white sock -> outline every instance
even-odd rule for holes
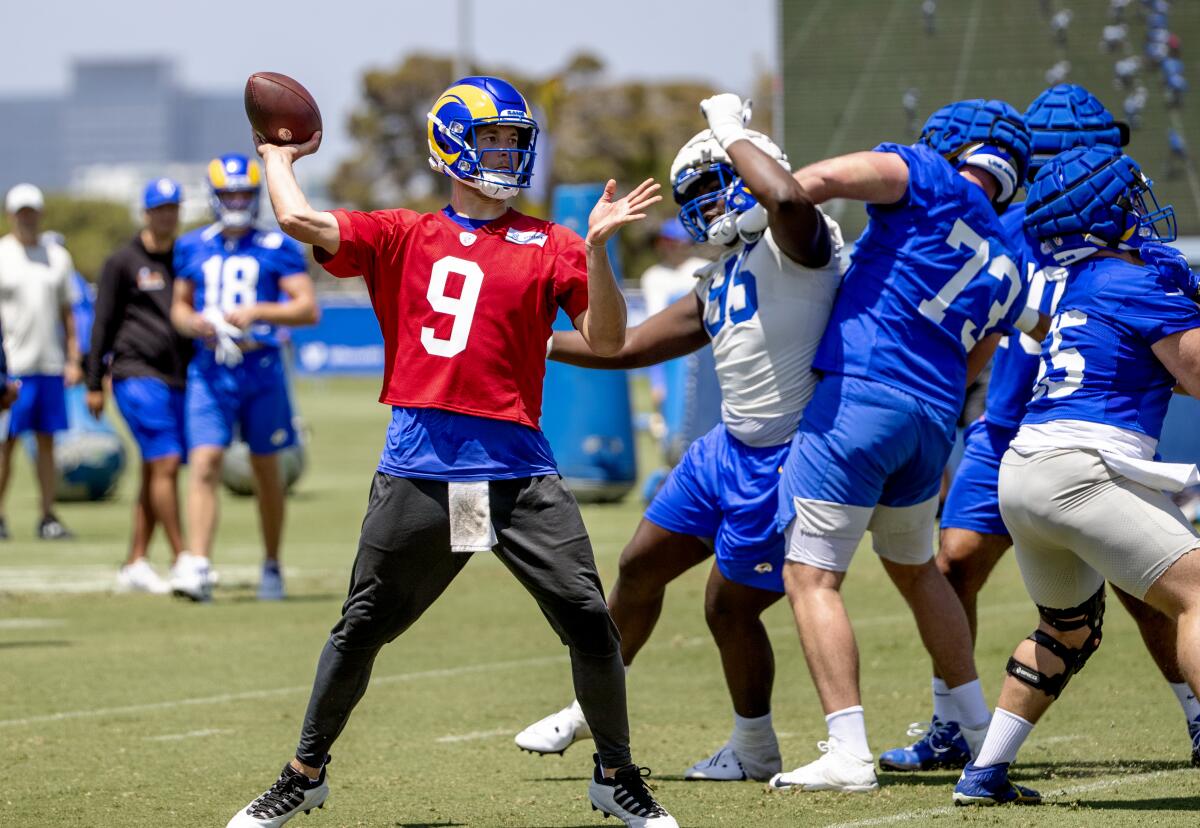
[[[950,694],[949,688],[941,678],[933,677],[932,684],[933,716],[942,722],[953,722],[957,721],[955,709]]]
[[[1008,764],[1014,761],[1020,748],[1032,730],[1034,725],[1019,716],[1001,708],[996,709],[982,747],[974,762],[977,767],[986,767],[999,764]]]
[[[1194,721],[1200,717],[1200,701],[1185,681],[1178,683],[1171,683],[1170,686],[1177,698],[1189,723]]]
[[[830,737],[835,740],[853,754],[864,760],[870,760],[873,756],[869,748],[866,734],[864,710],[861,704],[833,712],[825,717]]]
[[[965,684],[949,689],[949,693],[954,710],[957,714],[952,720],[957,721],[960,725],[975,729],[986,727],[991,717],[991,712],[985,700],[979,680],[977,679]]]
[[[748,718],[740,716],[735,711],[733,732],[730,741],[736,747],[753,747],[773,744],[775,740],[771,712],[759,717]]]

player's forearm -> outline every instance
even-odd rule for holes
[[[64,305],[61,317],[65,335],[65,356],[68,364],[79,366],[81,355],[72,311],[70,307]]]
[[[894,204],[904,197],[907,187],[907,164],[895,153],[857,152],[813,163],[795,172],[794,176],[817,205],[836,198],[844,198],[878,204]]]
[[[199,327],[202,316],[188,304],[177,301],[172,303],[170,314],[170,320],[172,324],[180,334],[188,338],[201,338],[203,334]]]
[[[624,299],[619,289],[603,244],[593,245],[588,244],[586,255],[588,279],[588,308],[585,312],[580,332],[593,352],[601,356],[612,356],[619,352],[625,343],[627,311]]]
[[[313,297],[303,297],[284,302],[265,302],[257,303],[254,307],[256,320],[278,325],[299,326],[316,324],[320,317],[319,309]]]
[[[706,344],[708,340],[703,330],[684,332],[678,335],[668,336],[656,335],[648,320],[647,323],[628,329],[624,346],[614,355],[601,356],[592,351],[578,331],[556,331],[552,338],[552,346],[549,356],[551,360],[586,368],[614,370],[644,368],[689,354]]]
[[[310,205],[295,176],[291,161],[284,153],[269,152],[265,157],[264,162],[268,192],[276,218],[283,232],[302,243],[319,246],[331,253],[336,253],[340,242],[340,234],[336,220],[331,213],[316,210]]]

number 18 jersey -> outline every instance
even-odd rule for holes
[[[875,151],[898,154],[908,165],[909,180],[905,196],[895,205],[868,205],[870,221],[857,246],[813,365],[819,370],[884,382],[957,415],[961,408],[966,386],[966,353],[991,332],[1010,330],[1024,309],[1026,285],[996,213],[981,188],[960,175],[946,160],[928,147],[882,144]]]
[[[568,228],[511,211],[477,229],[466,229],[442,212],[425,214],[403,209],[368,212],[333,210],[340,228],[340,248],[332,257],[315,247],[317,259],[333,276],[364,276],[385,341],[385,370],[380,402],[398,407],[435,409],[518,423],[536,429],[540,418],[547,341],[559,306],[573,320],[586,310],[588,301],[584,241]]]

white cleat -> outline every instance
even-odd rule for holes
[[[684,773],[684,779],[690,781],[737,781],[752,780],[764,782],[782,771],[782,762],[777,743],[761,748],[757,755],[751,754],[749,750],[744,748],[740,752],[728,743],[710,757],[695,764]]]
[[[832,738],[817,744],[823,754],[819,759],[787,773],[775,774],[767,784],[768,790],[836,791],[857,793],[874,791],[878,789],[873,757],[863,758],[854,755]]]
[[[188,598],[198,602],[206,602],[211,600],[213,586],[215,582],[215,574],[211,570],[208,558],[185,552],[180,554],[170,572],[169,583],[171,590],[175,595]]]
[[[139,558],[135,563],[123,565],[119,571],[116,580],[116,591],[121,592],[143,592],[153,594],[167,594],[171,592],[171,587],[153,568],[145,558]]]
[[[562,755],[568,747],[580,740],[591,738],[592,734],[577,701],[569,706],[532,724],[516,735],[515,743],[521,750],[543,755],[556,753]]]
[[[594,755],[595,769],[588,793],[593,810],[597,810],[606,816],[616,816],[629,828],[679,828],[677,821],[656,801],[645,781],[651,771],[631,764],[617,771],[614,778],[604,778],[598,755]]]
[[[257,592],[257,599],[261,601],[281,601],[285,599],[286,595],[281,571],[278,565],[268,563],[263,566],[260,583]]]
[[[330,791],[326,777],[326,771],[323,766],[319,779],[314,782],[291,767],[289,762],[284,768],[276,782],[265,792],[232,817],[225,828],[279,828],[300,813],[308,813],[314,809],[323,808]]]

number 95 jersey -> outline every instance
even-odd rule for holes
[[[995,210],[982,189],[959,174],[945,159],[925,145],[881,144],[875,151],[894,153],[907,163],[909,179],[905,196],[896,204],[867,206],[870,221],[857,246],[813,365],[819,370],[883,382],[959,415],[965,393],[967,352],[992,331],[1008,332],[1025,309],[1027,286]]]
[[[518,423],[537,429],[540,416],[547,341],[559,306],[574,320],[588,308],[585,250],[582,239],[569,229],[513,211],[470,231],[442,212],[425,214],[403,209],[368,212],[332,210],[340,228],[340,244],[335,256],[315,247],[316,258],[333,276],[364,276],[385,342],[385,372],[380,402],[399,407],[432,408]]]
[[[280,279],[296,274],[307,275],[307,262],[301,245],[278,231],[254,229],[235,239],[223,238],[219,223],[184,234],[175,244],[173,260],[177,278],[194,282],[194,308],[201,312],[215,308],[225,315],[238,307],[260,303],[286,301],[287,297],[280,287]],[[276,326],[265,322],[255,322],[247,332],[248,338],[267,346],[279,346]]]

